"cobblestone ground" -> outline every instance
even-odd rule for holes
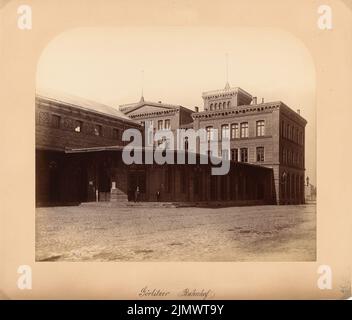
[[[86,206],[41,208],[36,209],[36,261],[43,261],[311,261],[316,259],[316,205],[301,205],[299,206],[264,206],[220,208],[119,208]]]

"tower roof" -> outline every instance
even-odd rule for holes
[[[227,82],[224,89],[213,90],[204,92],[203,91],[202,96],[203,98],[207,98],[225,95],[230,94],[239,93],[243,95],[248,97],[248,98],[252,99],[252,95],[247,92],[241,88],[239,87],[230,87],[229,83]]]

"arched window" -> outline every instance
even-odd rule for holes
[[[227,104],[227,108],[230,108],[230,101],[228,101]]]
[[[214,106],[214,110],[218,109],[217,108],[217,103],[215,103]]]
[[[210,109],[212,112],[213,108],[213,103],[211,103],[210,105]]]

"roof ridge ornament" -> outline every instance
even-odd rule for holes
[[[230,85],[228,80],[229,76],[228,78],[229,72],[228,73],[229,69],[228,53],[226,53],[226,84],[224,89],[227,90],[231,89],[230,88]]]
[[[141,103],[144,102],[144,70],[142,70],[141,73],[141,96],[140,101]]]

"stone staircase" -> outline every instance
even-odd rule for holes
[[[126,194],[119,189],[117,188],[113,189],[112,188],[110,195],[110,202],[117,202],[119,203],[128,202],[128,198],[127,194]]]

